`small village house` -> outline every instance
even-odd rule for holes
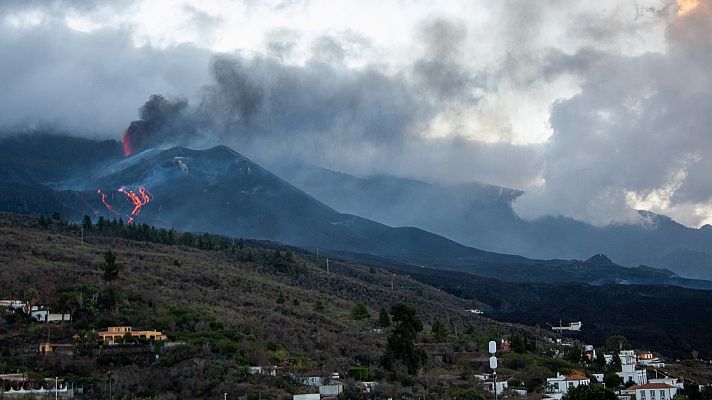
[[[664,383],[649,383],[635,387],[636,400],[670,400],[678,393],[678,388],[674,386]]]
[[[590,379],[583,375],[576,374],[565,376],[557,373],[557,376],[553,378],[547,378],[547,385],[546,392],[549,398],[560,399],[569,391],[567,390],[583,385],[590,385]]]
[[[130,326],[121,326],[117,327],[108,327],[106,331],[97,332],[100,342],[110,344],[120,343],[124,341],[127,334],[136,339],[154,341],[163,341],[167,340],[167,336],[160,331],[152,330],[142,330],[136,331]]]

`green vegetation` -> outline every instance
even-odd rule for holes
[[[518,325],[502,324],[463,312],[473,304],[399,274],[397,290],[391,290],[392,271],[333,259],[330,274],[313,255],[270,243],[241,240],[235,244],[215,235],[190,235],[193,245],[178,244],[188,234],[167,231],[163,240],[160,229],[135,227],[118,222],[93,223],[87,218],[79,225],[49,218],[36,219],[0,214],[0,260],[12,260],[12,264],[0,262],[0,279],[4,284],[0,298],[20,298],[71,313],[74,321],[47,327],[19,314],[0,315],[0,371],[41,371],[41,376],[60,376],[91,389],[88,398],[107,398],[109,371],[116,398],[152,398],[219,398],[226,392],[245,398],[285,399],[307,390],[285,374],[312,371],[324,376],[338,371],[347,385],[341,399],[366,398],[354,383],[365,380],[379,382],[368,398],[480,399],[491,398],[473,376],[487,371],[487,341],[508,338],[513,351],[501,354],[500,376],[512,386],[523,386],[534,392],[541,391],[547,377],[571,373],[603,372],[612,388],[623,384],[599,358],[590,363],[579,353],[581,348],[555,345],[551,333]],[[97,332],[111,325],[160,330],[169,337],[169,345],[126,336],[115,346],[99,346]],[[73,355],[38,355],[34,349],[49,338],[52,343],[76,344]],[[248,374],[247,366],[276,366],[281,370],[276,376]],[[157,241],[128,239],[110,234],[114,228],[120,235],[155,231]],[[160,243],[165,239],[173,236],[174,244]],[[80,240],[80,229],[84,229],[84,244]]]
[[[352,309],[351,314],[353,319],[356,320],[367,320],[370,318],[370,314],[366,305],[362,302],[357,302]]]
[[[392,316],[394,325],[389,336],[388,336],[386,353],[383,357],[383,364],[385,368],[393,373],[396,379],[404,379],[403,367],[411,375],[415,374],[425,361],[427,356],[423,350],[415,346],[414,342],[419,332],[423,331],[423,325],[414,308],[410,305],[400,303],[393,305],[390,312]]]
[[[600,385],[592,384],[590,385],[580,385],[574,388],[568,390],[568,391],[562,400],[616,400],[617,398],[616,394],[612,391]]]
[[[383,307],[382,306],[379,312],[378,322],[378,326],[385,328],[389,327],[391,324],[390,313],[389,315],[388,311]]]
[[[106,281],[110,281],[116,279],[118,276],[119,271],[119,267],[116,261],[116,257],[110,249],[104,253],[104,262],[101,267],[101,269],[103,272],[103,279]]]

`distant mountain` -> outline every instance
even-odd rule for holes
[[[647,265],[669,269],[688,278],[712,279],[712,228],[706,227],[695,229],[686,227],[665,216],[643,211],[639,212],[639,224],[615,224],[604,227],[597,227],[565,217],[546,217],[532,221],[523,220],[513,211],[512,204],[523,193],[518,190],[474,183],[465,185],[441,186],[409,179],[379,176],[360,178],[315,167],[299,165],[279,166],[275,164],[274,169],[288,181],[331,207],[390,225],[401,226],[414,226],[452,239],[461,243],[495,252],[518,254],[533,258],[548,259],[552,258],[581,259],[597,253],[604,253],[625,266]]]
[[[519,256],[490,252],[462,245],[450,239],[414,227],[393,227],[354,215],[341,213],[321,202],[233,150],[222,145],[201,151],[178,147],[164,150],[151,149],[127,158],[114,155],[114,146],[77,140],[72,149],[64,142],[52,153],[36,142],[42,150],[35,154],[30,144],[18,152],[5,151],[15,165],[31,165],[32,178],[30,182],[20,166],[12,179],[2,182],[5,190],[0,198],[0,209],[26,213],[46,213],[55,210],[77,220],[85,214],[95,217],[122,218],[125,223],[132,211],[137,222],[176,228],[185,231],[218,233],[228,236],[271,240],[314,250],[318,247],[323,254],[350,259],[378,259],[385,263],[397,263],[457,270],[514,282],[566,282],[671,284],[690,287],[712,289],[712,282],[683,279],[661,270],[622,267],[601,255],[588,262],[573,260],[534,260]],[[467,193],[478,193],[484,202],[517,195],[489,187],[468,186],[461,189]],[[146,188],[146,201],[140,201],[139,188]],[[134,200],[145,204],[140,208],[134,208]],[[412,182],[411,188],[423,187],[418,182]],[[381,187],[385,189],[390,185],[384,182]]]

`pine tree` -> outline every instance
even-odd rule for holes
[[[103,272],[103,278],[105,281],[109,281],[113,280],[118,277],[119,269],[118,265],[116,262],[116,257],[110,249],[104,254],[104,264],[102,264],[101,268]]]
[[[389,327],[391,325],[391,321],[390,316],[387,310],[383,307],[382,307],[379,312],[378,322],[378,326],[385,328]]]

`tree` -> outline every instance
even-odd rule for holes
[[[434,338],[437,342],[441,342],[443,341],[448,337],[449,333],[445,325],[442,321],[438,320],[437,320],[433,323],[432,328],[432,333]]]
[[[387,310],[383,307],[382,307],[379,312],[378,322],[378,326],[385,328],[390,326],[391,324],[391,319],[389,314]]]
[[[352,318],[355,320],[366,320],[370,318],[370,315],[366,306],[363,302],[357,302],[354,306],[352,310]]]
[[[606,362],[603,349],[599,349],[596,353],[596,357],[594,361],[599,370],[601,371],[605,370]]]
[[[600,385],[592,384],[590,385],[580,385],[576,387],[568,389],[567,393],[564,395],[562,400],[617,400],[616,394],[612,391]]]
[[[511,348],[514,352],[522,354],[528,351],[531,346],[529,340],[525,336],[521,335],[515,333],[510,336],[509,340],[511,344]]]
[[[385,368],[395,373],[399,370],[399,364],[404,366],[409,374],[415,374],[425,361],[427,356],[423,350],[416,347],[414,343],[418,333],[422,331],[423,325],[413,306],[399,303],[392,306],[390,314],[394,325],[388,338],[386,350],[382,361]]]
[[[604,375],[604,382],[607,388],[616,388],[623,385],[624,383],[622,377],[621,377],[614,372],[610,371]]]
[[[88,231],[91,231],[93,227],[92,221],[90,217],[88,215],[84,215],[82,223],[83,230],[84,229]]]
[[[618,352],[628,347],[628,343],[626,338],[622,336],[618,335],[614,335],[606,338],[606,346],[610,351],[614,352]]]
[[[105,281],[109,281],[113,280],[118,277],[119,269],[118,265],[116,262],[116,257],[110,249],[104,253],[104,264],[102,264],[101,268],[103,272],[103,278]]]
[[[566,352],[565,357],[565,359],[573,363],[579,363],[581,362],[583,353],[581,348],[577,346],[573,346]]]
[[[610,368],[608,368],[612,371],[616,371],[620,370],[622,363],[618,352],[614,352],[612,356],[612,360],[610,364]]]

